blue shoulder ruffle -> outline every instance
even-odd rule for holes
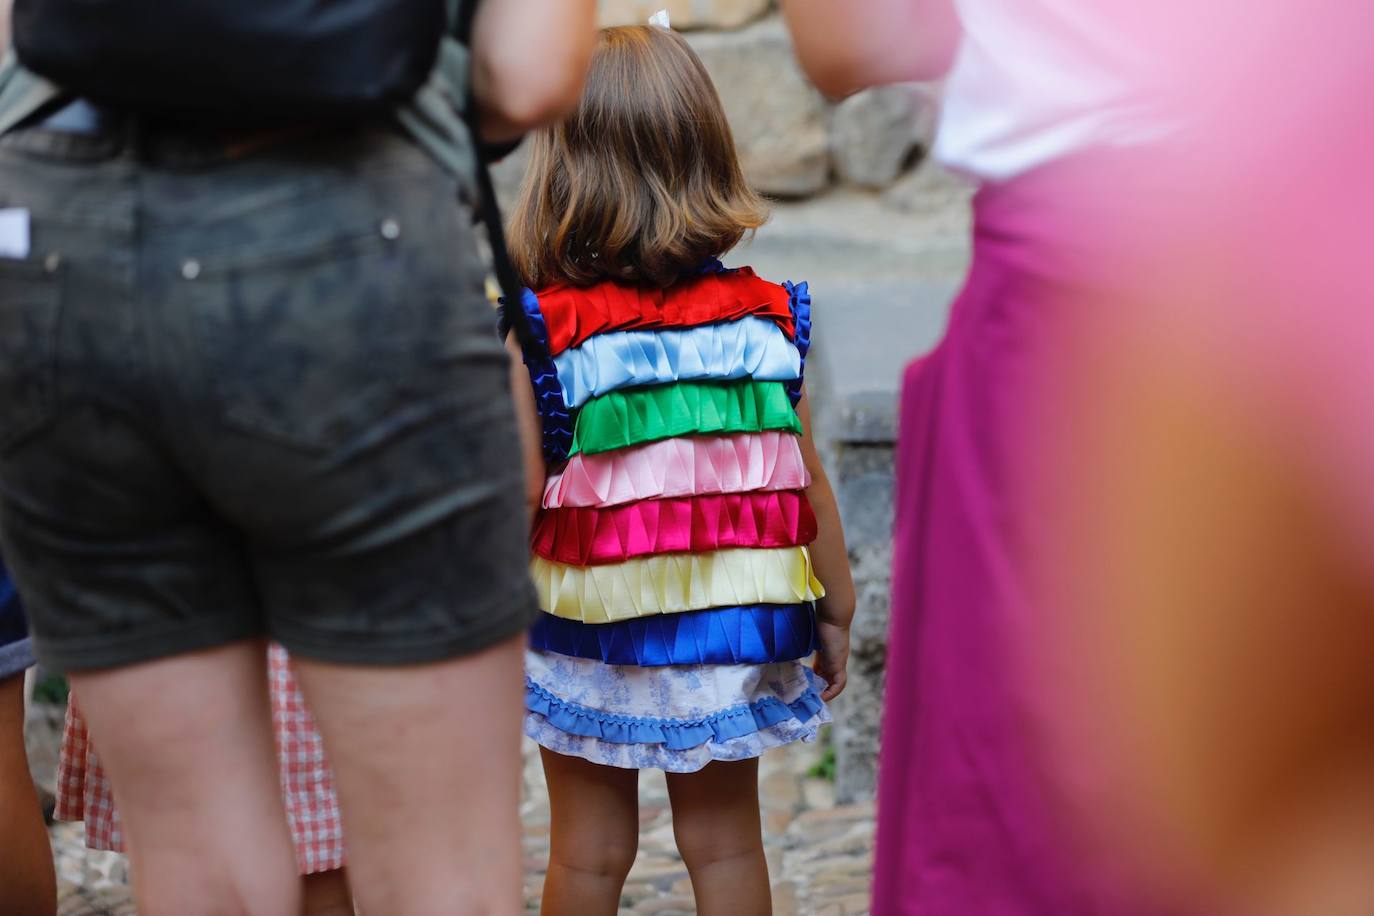
[[[562,655],[599,660],[608,664],[645,667],[698,664],[764,664],[795,660],[812,655],[817,645],[815,614],[811,604],[741,606],[644,617],[604,624],[590,624],[542,613],[530,632],[530,648]]]
[[[617,716],[563,700],[526,678],[526,710],[542,716],[554,727],[568,734],[594,738],[617,744],[661,744],[671,750],[687,750],[713,741],[720,742],[753,734],[792,717],[804,723],[814,719],[825,708],[813,681],[797,700],[787,703],[775,697],[766,697],[751,704],[729,708],[708,716],[690,719],[675,719]]]
[[[790,306],[795,325],[794,343],[801,357],[801,366],[797,378],[787,383],[788,394],[795,407],[801,397],[805,374],[805,363],[811,342],[812,327],[811,302],[808,283],[804,281],[797,284],[785,281],[783,285],[790,297]]]
[[[555,361],[549,354],[548,332],[537,295],[530,289],[524,288],[521,295],[521,306],[540,345],[539,353],[531,353],[526,347],[522,356],[530,377],[542,423],[543,452],[547,461],[555,463],[566,461],[573,441],[574,417],[564,398]]]

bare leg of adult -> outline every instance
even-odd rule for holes
[[[523,635],[467,657],[441,663],[396,667],[365,667],[328,664],[292,657],[297,677],[323,737],[334,772],[348,846],[350,883],[361,912],[394,916],[506,916],[523,912],[518,807],[521,775],[520,728],[523,699]]]
[[[549,792],[551,809],[550,858],[543,891],[541,916],[612,916],[617,913],[624,883],[636,857],[639,829],[638,806],[638,770],[606,766],[542,749],[541,754]]]
[[[130,857],[134,891],[142,916],[298,916],[302,892],[281,796],[276,753],[270,719],[263,642],[251,641],[121,668],[71,675],[72,685],[118,799]]]
[[[667,774],[676,843],[690,874],[700,916],[768,916],[771,912],[771,892],[762,836],[758,789],[758,760],[754,759],[734,762],[713,762],[694,774]]]
[[[345,869],[335,869],[306,875],[302,877],[303,899],[301,913],[305,916],[354,916],[355,911]]]
[[[51,852],[39,802],[30,774],[24,747],[24,679],[21,674],[0,680],[0,826],[0,912],[1,916],[48,916],[56,912],[56,884]]]

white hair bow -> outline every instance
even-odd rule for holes
[[[667,29],[671,29],[669,13],[666,9],[662,9],[649,17],[648,22],[649,25]]]

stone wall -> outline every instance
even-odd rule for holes
[[[795,61],[789,37],[773,0],[600,0],[600,17],[602,25],[643,24],[656,10],[667,9],[674,27],[683,31],[712,76],[729,117],[746,175],[757,189],[774,198],[799,199],[817,195],[836,185],[879,190],[889,187],[915,168],[932,137],[937,97],[932,87],[916,84],[884,87],[862,92],[836,105],[824,99],[806,80]],[[512,196],[523,170],[523,156],[497,170],[504,199]]]

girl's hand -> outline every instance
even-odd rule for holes
[[[850,630],[848,625],[839,625],[818,621],[818,635],[819,647],[814,660],[813,667],[816,674],[826,681],[828,685],[821,695],[822,701],[829,702],[838,696],[845,688],[847,681],[847,664],[850,652]]]

